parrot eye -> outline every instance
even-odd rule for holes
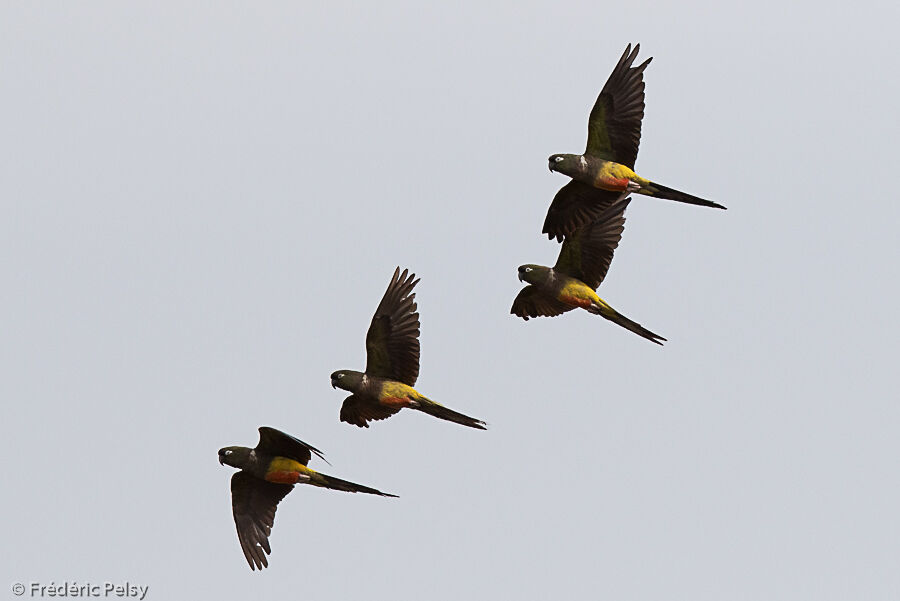
[[[345,376],[343,375],[345,374],[339,373],[334,376],[338,379],[340,379]]]
[[[558,156],[554,158],[554,162],[558,163],[564,160],[562,156]]]
[[[229,450],[225,450],[224,453],[225,456],[227,456],[233,453],[233,451]]]
[[[527,273],[532,271],[532,268],[529,267],[525,267],[524,270]]]

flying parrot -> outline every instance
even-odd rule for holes
[[[580,307],[593,314],[597,314],[657,344],[662,344],[666,339],[650,331],[619,313],[597,295],[596,290],[606,276],[613,254],[621,238],[625,220],[624,213],[631,199],[625,198],[619,200],[598,216],[597,220],[579,229],[573,234],[565,238],[556,263],[552,268],[533,264],[522,265],[518,269],[519,280],[529,284],[517,295],[510,312],[527,320],[532,317],[545,316],[555,316]]]
[[[252,570],[268,567],[267,554],[271,554],[269,540],[277,505],[293,488],[295,484],[306,484],[349,492],[358,492],[388,497],[396,496],[317,472],[307,467],[313,453],[324,460],[321,451],[296,438],[270,427],[259,427],[259,442],[254,449],[238,446],[224,447],[218,451],[219,463],[240,469],[232,476],[231,485],[233,513],[240,545]]]
[[[641,135],[641,124],[644,112],[644,91],[643,72],[652,59],[648,59],[636,67],[632,67],[640,47],[639,43],[633,50],[629,44],[600,93],[589,115],[587,145],[583,154],[554,154],[549,157],[549,169],[573,178],[557,192],[548,211],[542,232],[560,241],[580,227],[591,222],[623,194],[634,193],[696,205],[726,209],[722,205],[663,186],[642,177],[633,171]]]
[[[486,429],[485,422],[452,410],[424,396],[413,388],[418,377],[420,352],[419,333],[420,324],[413,289],[419,280],[405,269],[401,274],[398,266],[371,322],[366,338],[367,361],[365,371],[341,370],[331,374],[331,387],[343,389],[352,393],[343,403],[340,413],[340,421],[366,428],[369,421],[386,419],[404,408],[411,408],[439,418],[477,429]]]

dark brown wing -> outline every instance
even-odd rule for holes
[[[296,460],[304,465],[308,465],[312,452],[325,461],[323,453],[314,447],[292,436],[271,427],[259,427],[260,441],[255,449],[265,455],[285,457]]]
[[[420,352],[419,333],[420,324],[413,289],[419,280],[405,269],[401,275],[399,266],[395,271],[390,283],[374,315],[366,338],[367,360],[365,373],[401,382],[413,387],[418,377]]]
[[[546,316],[550,317],[559,315],[574,308],[556,299],[547,296],[542,293],[534,286],[529,284],[519,292],[511,308],[511,313],[527,320],[532,317]]]
[[[643,72],[652,59],[648,59],[636,67],[632,67],[640,47],[638,43],[633,50],[629,44],[600,93],[589,116],[587,148],[585,154],[624,164],[633,170],[637,155],[641,132],[641,124],[644,113],[644,91]]]
[[[578,279],[594,289],[598,287],[607,274],[613,254],[619,243],[624,227],[625,220],[624,213],[631,199],[625,198],[615,203],[600,215],[596,221],[579,229],[564,241],[554,270]]]
[[[399,409],[394,409],[369,401],[367,401],[355,395],[351,395],[345,399],[340,412],[340,420],[347,423],[367,428],[370,421],[387,419],[399,411]]]
[[[592,222],[605,210],[609,208],[617,199],[621,198],[621,193],[602,190],[580,182],[572,180],[560,189],[555,196],[548,211],[542,231],[551,239],[562,241],[564,237],[571,235],[579,228]]]
[[[268,539],[272,529],[277,505],[292,489],[294,485],[271,483],[255,477],[245,471],[239,471],[233,475],[231,482],[233,513],[239,540],[244,554],[252,570],[261,569],[268,566],[267,554],[272,554]]]

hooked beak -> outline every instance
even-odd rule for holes
[[[524,282],[523,272],[518,272],[518,278],[520,282]]]
[[[218,459],[220,464],[220,465],[224,465],[224,460],[223,456],[219,455]]]
[[[331,382],[332,388],[335,389],[337,388],[335,380],[332,379]]]
[[[554,172],[555,171],[554,166],[555,165],[551,162],[549,163],[548,164],[548,168],[550,172]]]

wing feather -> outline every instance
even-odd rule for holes
[[[272,483],[258,478],[244,471],[239,471],[233,475],[231,482],[233,513],[240,545],[247,561],[252,570],[261,569],[268,566],[267,554],[271,554],[271,548],[268,540],[273,526],[276,509],[279,502],[293,489],[293,485]]]
[[[641,125],[645,109],[643,72],[652,59],[651,57],[636,67],[632,67],[641,45],[636,44],[633,50],[629,44],[600,93],[590,113],[588,127],[588,138],[585,154],[624,164],[633,170],[641,137]]]
[[[563,242],[554,270],[578,279],[594,289],[598,287],[607,274],[614,252],[620,242],[625,222],[624,213],[631,199],[625,198],[618,201],[599,215],[596,221],[578,230]]]
[[[350,424],[368,428],[368,422],[371,421],[387,419],[399,411],[399,409],[390,408],[373,402],[367,401],[356,395],[351,395],[345,399],[340,412],[340,420]]]
[[[551,239],[555,238],[559,241],[573,234],[580,228],[593,222],[618,199],[623,198],[621,193],[603,190],[575,180],[571,180],[558,191],[549,208],[542,231]]]
[[[551,317],[559,315],[574,308],[558,300],[548,296],[539,291],[535,286],[529,284],[521,290],[514,301],[510,313],[521,317],[527,321],[529,318],[543,316]]]
[[[419,280],[405,268],[401,274],[398,266],[374,315],[366,336],[367,362],[365,374],[391,379],[413,386],[417,380],[419,369],[420,345],[419,341],[420,325],[413,289]]]
[[[327,462],[322,452],[314,447],[292,436],[271,427],[259,427],[260,438],[256,450],[266,455],[286,457],[307,465],[311,458],[311,453],[315,453],[319,457]]]

